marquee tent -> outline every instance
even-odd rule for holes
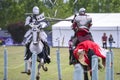
[[[113,47],[120,47],[120,13],[88,13],[88,16],[89,14],[92,18],[92,24],[93,24],[90,30],[92,34],[94,41],[101,46],[102,46],[102,42],[101,38],[104,32],[105,32],[108,37],[109,37],[110,34],[112,34],[115,42],[117,43],[113,43]],[[70,38],[74,33],[71,28],[72,23],[70,22],[72,21],[61,21],[53,25],[52,26],[52,41],[53,47],[59,46],[62,47],[68,47],[68,42]],[[74,17],[74,15],[68,18],[66,19],[73,19]],[[107,43],[107,44],[109,48],[109,43]]]

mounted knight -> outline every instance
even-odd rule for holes
[[[89,31],[92,25],[92,18],[88,15],[86,13],[86,9],[84,8],[80,8],[79,13],[79,14],[74,16],[74,18],[72,22],[72,29],[74,32],[74,36],[72,37],[71,38],[69,42],[69,47],[70,47],[69,49],[70,53],[69,62],[70,60],[69,64],[71,65],[72,63],[75,67],[76,64],[81,64],[83,66],[84,70],[85,70],[89,69],[87,68],[92,69],[91,64],[91,60],[93,55],[97,55],[98,57],[102,58],[102,63],[105,67],[105,62],[106,54],[107,50],[102,49],[99,45],[95,43],[93,39],[90,31]],[[88,76],[87,73],[84,72],[84,80],[88,80]],[[100,69],[101,68],[102,68],[100,64],[98,65]]]
[[[74,35],[71,40],[72,44],[72,45],[74,48],[80,43],[84,41],[89,40],[93,41],[92,35],[91,34],[89,30],[92,25],[92,18],[88,15],[86,13],[86,9],[84,8],[80,8],[78,15],[76,13],[73,20],[72,21],[72,26],[71,27],[74,32]],[[72,59],[70,63],[72,64],[72,62],[73,64]],[[69,45],[71,46],[70,43]],[[72,50],[71,52],[73,52]],[[74,59],[73,61],[75,61]]]
[[[23,59],[28,60],[31,56],[32,55],[30,49],[29,48],[32,38],[32,30],[33,32],[32,27],[34,25],[36,25],[40,32],[39,31],[39,36],[42,43],[43,43],[44,46],[43,50],[44,49],[45,52],[46,50],[45,55],[46,56],[44,56],[47,63],[50,63],[50,49],[47,42],[47,35],[44,31],[43,28],[45,28],[49,26],[49,22],[45,19],[44,14],[45,13],[39,14],[40,12],[38,7],[36,6],[34,7],[33,8],[33,15],[31,15],[27,17],[25,22],[25,26],[30,26],[29,30],[28,30],[24,36],[24,38],[23,42],[24,42],[26,47],[26,51],[25,58]],[[37,44],[37,42],[34,42],[34,44]]]

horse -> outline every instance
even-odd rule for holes
[[[105,53],[108,52],[104,50],[94,42],[90,40],[86,40],[82,42],[78,42],[76,43],[78,45],[73,45],[75,44],[74,41],[77,39],[73,37],[71,37],[71,39],[69,41],[69,64],[72,65],[73,63],[74,66],[78,64],[79,64],[83,67],[84,79],[85,80],[89,80],[88,75],[89,70],[91,73],[92,68],[91,64],[93,64],[91,62],[93,54],[94,55],[98,55],[99,56],[98,61],[98,68],[99,70],[103,68],[103,67],[100,63],[101,60],[100,57],[103,57],[101,53],[101,52]],[[88,58],[89,61],[89,65],[88,65],[84,62],[83,61],[83,60],[85,54]],[[86,55],[84,51],[84,55],[83,55],[82,54],[83,53],[79,52],[80,50],[83,51],[81,50],[85,51],[84,50],[87,52]],[[105,62],[105,55],[103,60],[102,58],[102,62]],[[79,59],[79,56],[78,55],[82,55]],[[78,52],[81,53],[81,54],[79,54],[78,53]],[[81,57],[83,59],[80,59]],[[104,65],[106,64],[104,63],[103,63]],[[75,46],[75,48],[73,47]],[[74,54],[75,52],[76,54]]]
[[[80,64],[82,67],[83,68],[84,80],[89,80],[88,73],[89,72],[93,71],[92,70],[92,68],[91,64],[92,64],[91,62],[89,66],[81,63],[81,62],[74,57],[73,52],[72,50],[72,54],[70,55],[71,59],[70,57],[70,62],[71,64],[70,65],[74,64],[72,65],[74,66]],[[101,59],[99,57],[98,59],[98,70],[102,69],[104,67],[99,63],[101,63]],[[91,50],[90,49],[88,54],[92,54],[94,52]],[[92,55],[88,55],[89,57],[89,59],[91,59],[94,54]],[[90,68],[91,66],[91,70]],[[92,60],[90,60],[90,61],[91,61]],[[91,75],[91,74],[90,73],[90,75]]]
[[[82,67],[83,68],[84,80],[89,80],[88,77],[88,66],[82,64],[74,57],[73,52],[74,48],[71,52],[69,61],[70,61],[69,65],[71,65],[75,66],[76,64],[80,64]]]
[[[30,46],[29,44],[29,49],[32,54],[34,53],[37,54],[37,62],[39,62],[38,67],[37,75],[36,76],[36,80],[39,80],[40,76],[40,68],[42,67],[43,70],[46,71],[49,69],[45,66],[46,61],[45,63],[45,56],[44,45],[42,41],[41,40],[41,36],[40,35],[42,30],[38,28],[40,28],[40,25],[34,25],[32,22],[31,24],[31,35],[32,35],[30,39],[31,39]],[[31,61],[32,57],[31,56],[28,60],[28,70],[27,74],[30,75],[31,73],[31,69],[32,59]]]
[[[84,80],[89,80],[88,77],[88,73],[86,72],[90,71],[90,75],[93,75],[91,74],[92,72],[92,65],[91,67],[92,62],[91,64],[92,56],[94,55],[98,56],[98,68],[99,70],[104,67],[105,67],[105,64],[106,54],[108,51],[108,50],[101,48],[99,45],[92,41],[88,40],[84,41],[78,44],[76,48],[75,48],[73,52],[75,59],[79,60],[78,61],[78,64],[79,62],[82,66],[84,71]],[[102,64],[100,64],[100,62],[102,59]]]

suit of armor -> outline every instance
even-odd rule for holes
[[[75,33],[74,34],[74,38],[72,38],[71,42],[73,43],[72,46],[73,47],[75,47],[76,48],[78,44],[84,41],[89,40],[93,41],[92,36],[89,30],[92,24],[92,19],[89,15],[85,14],[85,9],[84,8],[80,8],[79,13],[79,14],[74,16],[74,18],[72,22],[72,27],[71,25],[72,29],[72,31],[73,29]],[[70,48],[70,45],[69,46]]]
[[[75,15],[72,26],[72,30],[73,29],[75,33],[75,37],[78,38],[75,40],[78,40],[74,42],[75,44],[75,45],[79,43],[80,42],[87,40],[92,40],[93,41],[91,33],[90,34],[89,30],[92,24],[92,18],[88,15],[85,14],[85,11],[82,7],[79,11],[79,15]]]
[[[38,25],[38,27],[40,30],[40,34],[39,35],[41,39],[41,41],[42,41],[44,45],[44,49],[49,51],[48,52],[48,54],[46,51],[46,54],[47,58],[46,56],[47,63],[50,63],[50,49],[47,42],[47,35],[44,31],[43,28],[45,28],[49,26],[49,24],[47,20],[45,19],[44,14],[45,13],[39,14],[39,9],[36,5],[34,8],[33,6],[33,15],[32,16],[28,16],[26,19],[25,24],[25,26],[29,26],[32,27],[33,23],[34,25]],[[25,60],[28,60],[30,56],[27,54],[30,52],[29,47],[31,40],[32,36],[31,32],[32,32],[31,28],[26,32],[25,36],[24,34],[24,38],[23,42],[25,43],[26,47],[27,51],[26,49]]]
[[[47,42],[47,35],[42,28],[48,27],[49,25],[47,21],[45,20],[44,15],[43,13],[37,16],[28,16],[26,19],[25,26],[28,26],[26,25],[31,26],[32,24],[31,23],[40,25],[40,32],[39,36],[40,36],[43,42]],[[33,30],[29,29],[24,36],[25,40],[24,41],[25,44],[29,43],[32,36],[31,33],[31,31]]]

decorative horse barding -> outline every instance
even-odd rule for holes
[[[114,80],[114,76],[113,78],[114,74],[114,71],[113,66],[114,68],[113,59],[113,52],[111,51],[109,52],[107,52],[106,56],[107,54],[106,59],[106,66],[105,71],[106,69],[105,75],[106,73],[105,80]],[[98,57],[95,55],[93,55],[92,58],[92,70],[91,68],[92,74],[92,80],[99,80],[98,77]],[[74,72],[74,80],[83,80],[83,75],[78,73],[81,73],[79,72],[83,73],[84,72],[82,66],[79,64],[77,64],[77,67],[75,71]]]
[[[90,70],[91,70],[92,66],[91,67],[92,63],[91,62],[93,54],[94,55],[96,55],[102,59],[102,63],[104,66],[106,55],[107,50],[106,50],[102,48],[97,44],[94,42],[90,40],[85,40],[87,41],[84,41],[78,44],[77,46],[73,51],[74,56],[77,61],[78,65],[80,63],[82,66],[84,70],[84,80],[88,80],[88,78],[87,71]],[[101,66],[98,67],[101,68]]]

